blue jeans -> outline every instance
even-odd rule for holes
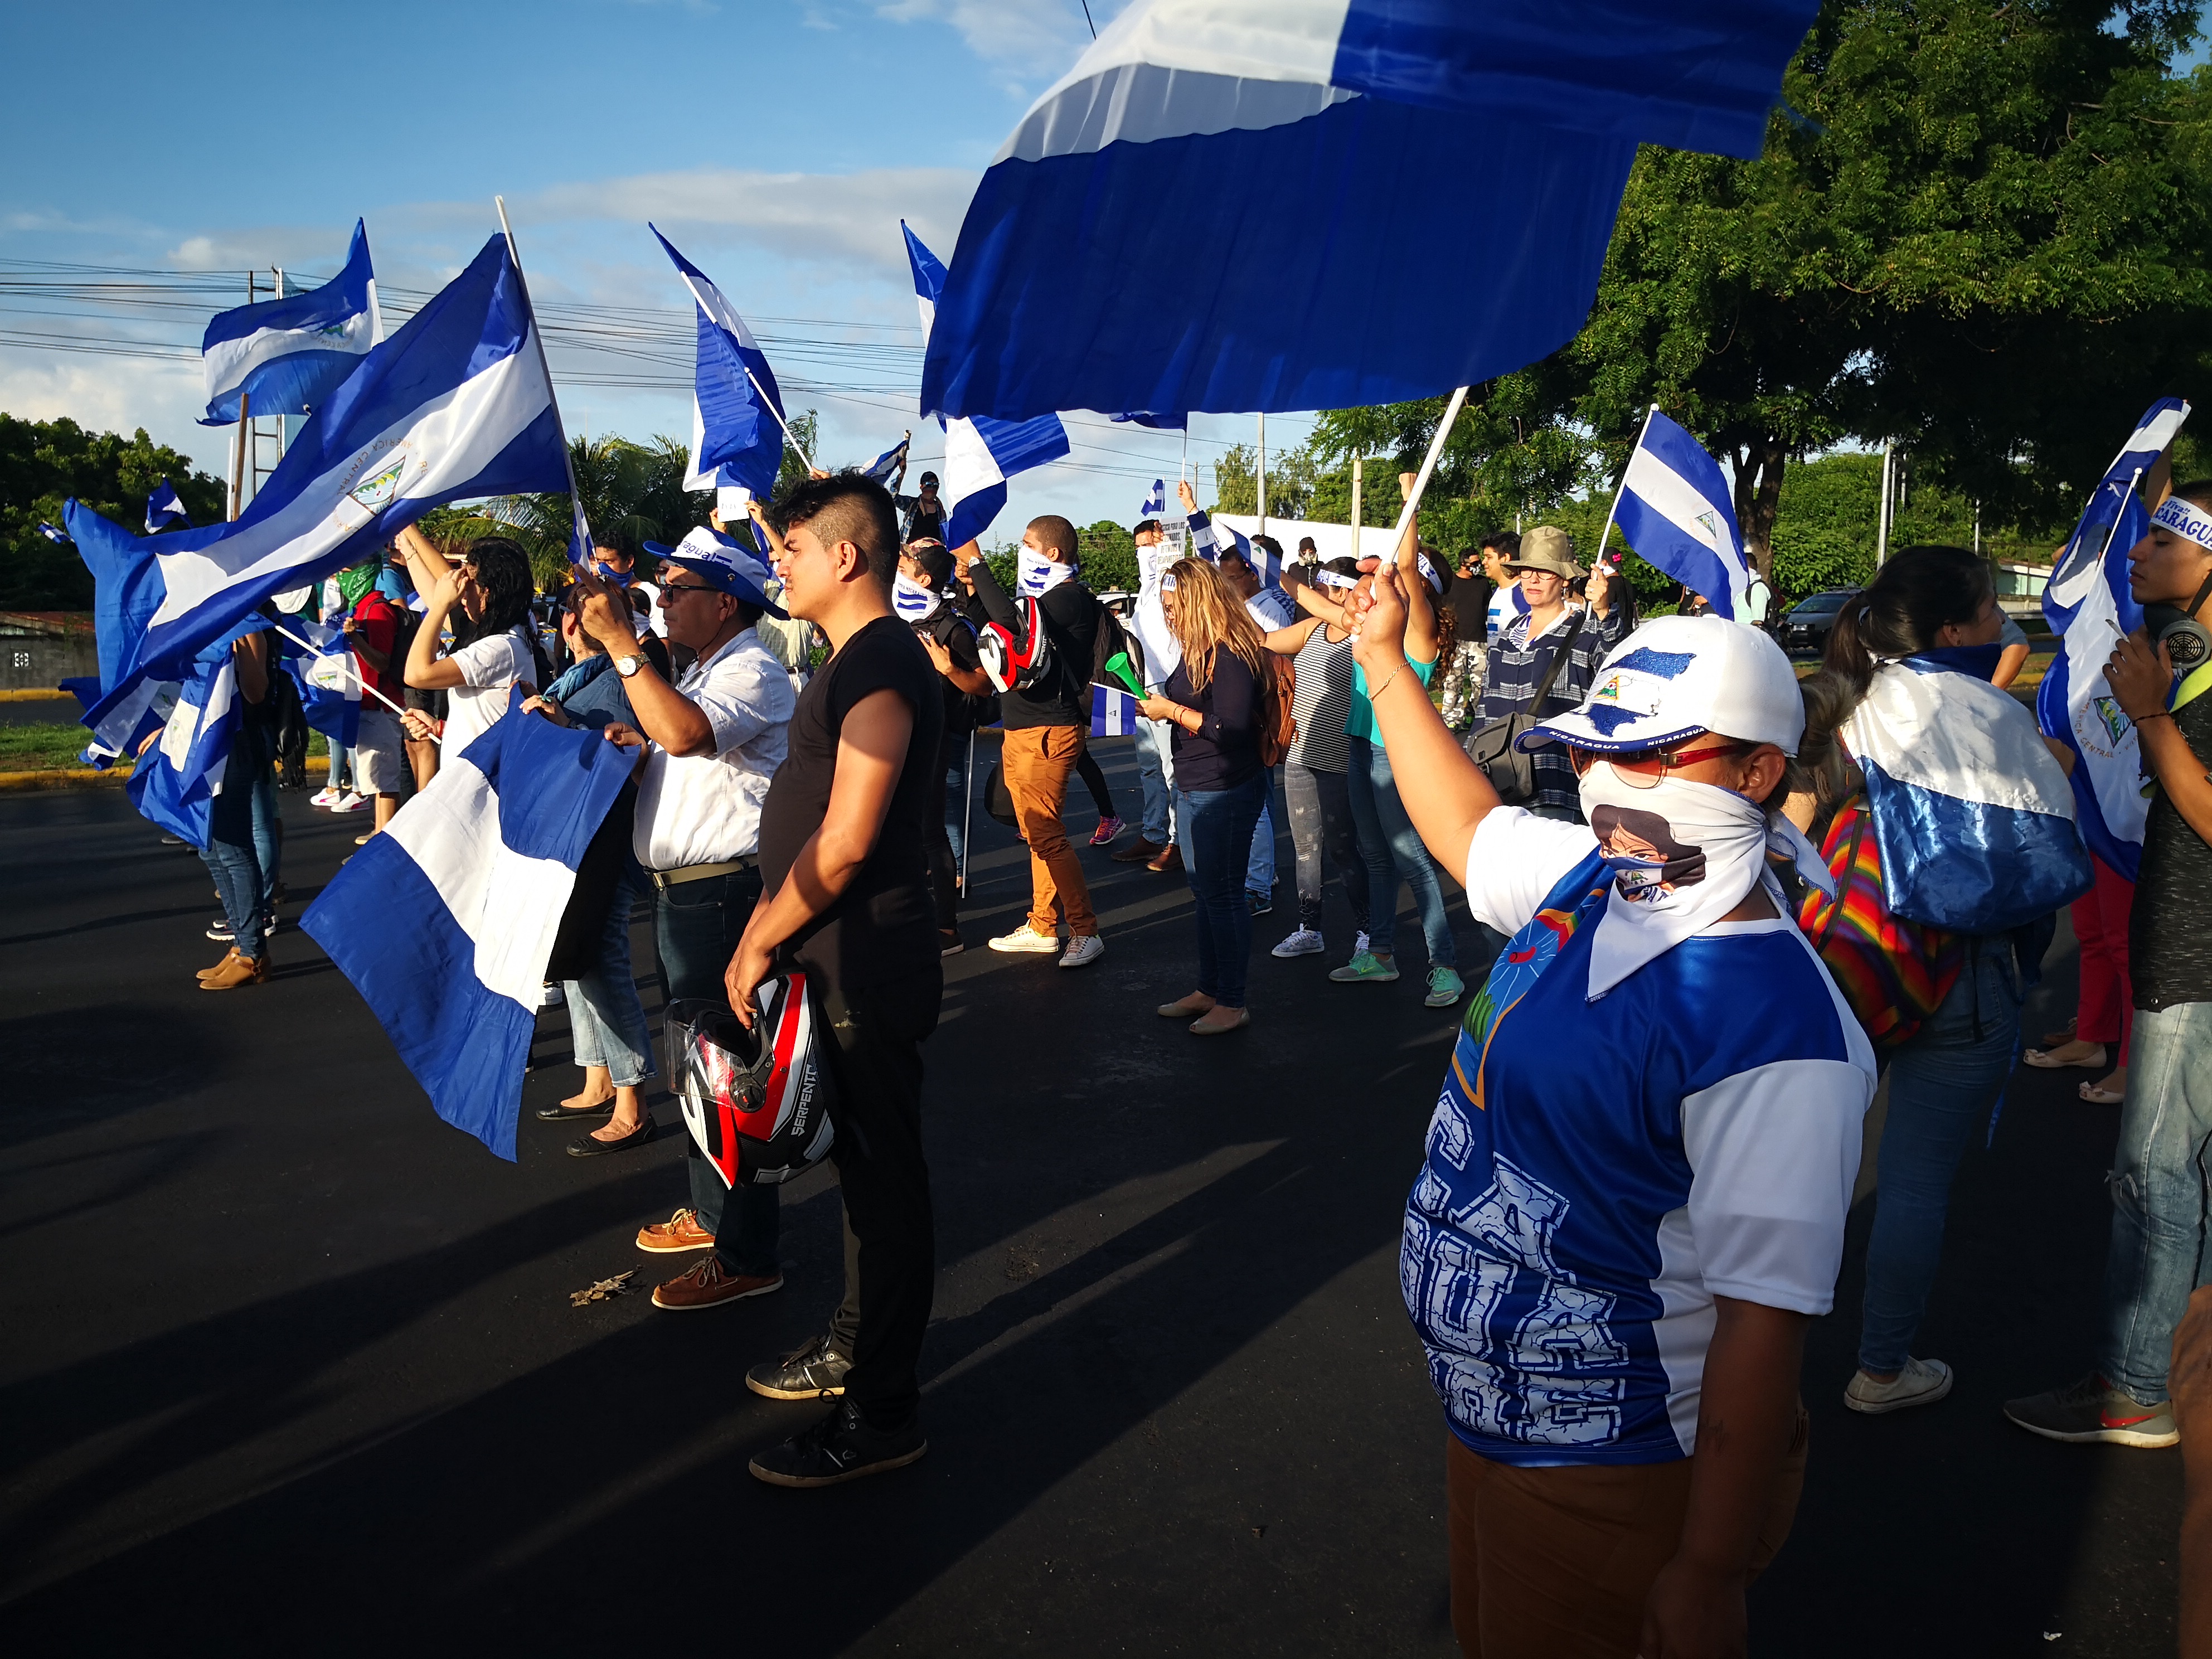
[[[702,999],[728,1006],[723,977],[762,890],[757,869],[672,885],[656,891],[655,935],[668,1000]],[[686,1134],[690,1194],[702,1229],[717,1233],[717,1249],[726,1266],[739,1274],[765,1276],[776,1272],[775,1249],[781,1219],[776,1187],[746,1185],[737,1188],[734,1238],[726,1241],[720,1236],[730,1190]]]
[[[1268,774],[1262,770],[1239,785],[1218,791],[1176,792],[1176,807],[1188,880],[1194,896],[1198,945],[1198,989],[1227,1008],[1244,1007],[1253,923],[1243,880],[1253,830],[1266,797]]]
[[[263,949],[262,926],[267,889],[258,849],[255,775],[258,745],[252,733],[241,731],[234,736],[221,790],[210,800],[208,846],[200,854],[208,866],[234,936],[234,948],[247,958],[258,959]]]
[[[965,859],[964,831],[968,805],[968,738],[958,738],[956,751],[960,763],[948,767],[945,775],[945,796],[944,820],[951,851],[956,862]]]
[[[273,912],[275,888],[281,877],[283,829],[271,763],[264,758],[256,768],[252,798],[252,832],[260,872],[260,896],[264,911]]]
[[[1275,826],[1272,814],[1274,778],[1272,771],[1262,774],[1263,786],[1261,810],[1252,836],[1244,883],[1249,892],[1263,895],[1271,894],[1276,882]]]
[[[656,1074],[647,1019],[633,975],[629,947],[630,920],[635,896],[646,883],[633,858],[616,882],[600,946],[591,969],[579,980],[567,982],[563,989],[570,1014],[575,1063],[580,1066],[604,1066],[616,1087],[633,1087]]]
[[[1166,723],[1139,718],[1134,734],[1134,748],[1143,793],[1142,836],[1155,846],[1166,847],[1176,841],[1176,801],[1171,749],[1172,728]]]
[[[1456,947],[1451,933],[1438,871],[1407,816],[1395,788],[1387,752],[1381,744],[1352,737],[1346,776],[1349,800],[1361,850],[1369,871],[1369,948],[1379,956],[1394,951],[1399,880],[1402,878],[1413,890],[1419,910],[1431,965],[1456,969]]]
[[[2190,1003],[2135,1013],[2128,1080],[2114,1167],[2107,1179],[2115,1208],[2104,1290],[2105,1329],[2099,1352],[2099,1371],[2146,1405],[2168,1399],[2168,1367],[2174,1328],[2194,1288],[2212,1280],[2212,1249],[2207,1249],[2208,1181],[2212,1181],[2212,1003]]]
[[[1917,1035],[1897,1049],[1889,1065],[1887,1114],[1878,1152],[1879,1182],[1875,1221],[1867,1255],[1859,1361],[1861,1369],[1881,1375],[1900,1370],[1908,1356],[1939,1264],[1950,1186],[1964,1149],[1988,1125],[1990,1105],[2016,1062],[2021,993],[2016,983],[2008,943],[1999,938],[1976,945],[1952,990]]]

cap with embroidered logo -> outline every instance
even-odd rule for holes
[[[1625,754],[1657,749],[1706,732],[1748,742],[1773,744],[1794,756],[1804,727],[1803,705],[1795,672],[1782,648],[1759,629],[1716,616],[1656,617],[1638,628],[1607,656],[1582,704],[1573,711],[1542,720],[1517,739],[1523,751],[1555,741],[1599,752]]]

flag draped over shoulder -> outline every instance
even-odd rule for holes
[[[570,731],[510,711],[458,754],[445,753],[436,776],[335,876],[301,921],[360,992],[441,1116],[512,1162],[523,1080],[545,968],[584,854],[629,774],[636,757],[592,732]]]
[[[921,407],[948,415],[1020,419],[1064,408],[1184,413],[1350,408],[1426,398],[1526,366],[1571,339],[1586,316],[1637,145],[1647,142],[1747,158],[1758,155],[1784,70],[1817,11],[1815,0],[1134,0],[1038,100],[992,160],[966,212],[925,362]]]
[[[345,266],[336,278],[317,289],[219,313],[208,325],[202,348],[207,405],[201,424],[226,425],[240,419],[241,393],[247,395],[252,415],[305,414],[319,408],[380,339],[380,317],[364,224],[357,220]]]
[[[2187,402],[2169,397],[2148,410],[2094,494],[2064,550],[2056,561],[2043,598],[2045,618],[2062,647],[2037,690],[2037,714],[2043,733],[2073,750],[2078,758],[2070,775],[2080,832],[2089,849],[2116,872],[2133,882],[2139,868],[2148,808],[2141,793],[2141,759],[2136,731],[2112,696],[2102,671],[2118,637],[2142,626],[2142,612],[2130,593],[2127,552],[2148,532],[2149,517],[2136,486],[2171,443],[2191,411]]]
[[[979,538],[1006,502],[1008,477],[1070,453],[1066,431],[1055,411],[1020,422],[960,418],[945,422],[946,453],[941,493],[946,506],[945,544],[956,548]],[[931,335],[937,297],[945,279],[945,267],[902,221],[925,340]]]
[[[1718,462],[1682,427],[1654,408],[1625,472],[1615,507],[1614,521],[1639,557],[1708,599],[1715,613],[1732,620],[1747,615],[1751,570],[1735,514],[1732,494]]]
[[[161,538],[155,544],[164,593],[140,642],[133,671],[158,676],[173,671],[264,599],[361,561],[432,507],[462,499],[504,495],[569,492],[568,465],[553,392],[535,342],[527,301],[504,237],[492,236],[468,267],[389,340],[374,349],[303,428],[244,514],[230,524]]]

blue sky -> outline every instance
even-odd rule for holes
[[[0,18],[0,57],[21,65],[103,64],[96,82],[82,72],[19,74],[0,110],[0,265],[16,276],[31,260],[237,274],[237,299],[193,298],[200,310],[127,315],[109,306],[73,319],[0,311],[0,327],[196,347],[206,311],[244,300],[244,268],[334,272],[355,217],[365,216],[381,287],[427,291],[450,278],[497,228],[490,198],[503,193],[539,304],[655,307],[687,334],[686,297],[644,227],[650,217],[755,321],[794,407],[821,411],[825,464],[866,460],[914,426],[917,456],[941,453],[941,438],[912,415],[921,344],[897,218],[949,258],[975,179],[1032,99],[1071,64],[1090,38],[1079,0],[543,0],[532,4],[412,0],[352,11],[75,0],[67,7],[10,6]],[[0,346],[0,410],[127,430],[141,425],[220,472],[228,433],[200,427],[198,364]],[[1071,460],[1018,477],[997,534],[1042,511],[1130,520],[1152,475],[1175,476],[1178,442],[1073,415]],[[556,347],[555,377],[570,430],[686,433],[687,392],[583,385],[605,356]],[[1249,433],[1249,420],[1197,416],[1194,461]],[[1309,422],[1271,422],[1271,442],[1295,441]],[[1102,26],[1124,0],[1091,0]]]

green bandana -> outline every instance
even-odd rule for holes
[[[372,560],[337,573],[337,582],[342,599],[349,606],[356,603],[375,586],[380,571],[379,562]]]

